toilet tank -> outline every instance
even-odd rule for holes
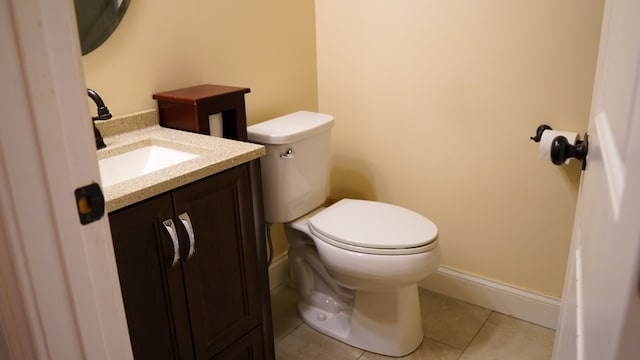
[[[265,218],[266,223],[286,223],[299,217],[322,205],[326,198],[328,177],[329,160],[330,131],[334,121],[331,115],[305,111],[300,111],[250,126],[247,130],[249,140],[266,146],[266,155],[261,158],[261,164]]]

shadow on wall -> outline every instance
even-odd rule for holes
[[[372,181],[374,177],[371,169],[368,164],[356,158],[341,156],[334,156],[331,160],[332,166],[330,170],[330,188],[329,195],[330,199],[341,199],[346,198],[372,200],[377,200],[377,194],[376,189]]]
[[[572,159],[569,164],[560,166],[565,183],[568,185],[569,190],[575,193],[578,193],[581,176],[582,172],[581,168],[582,166],[582,162]]]

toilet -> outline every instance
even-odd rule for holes
[[[261,161],[265,220],[268,224],[283,223],[289,246],[288,255],[291,267],[292,283],[299,291],[301,298],[297,309],[304,322],[317,331],[360,349],[388,356],[403,356],[417,349],[423,340],[422,322],[417,283],[435,271],[440,261],[437,226],[424,216],[399,206],[380,202],[354,199],[343,199],[327,207],[322,206],[326,201],[328,177],[330,134],[335,120],[330,115],[306,111],[300,111],[247,127],[249,140],[266,145],[266,154]]]

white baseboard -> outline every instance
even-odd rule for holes
[[[290,270],[288,255],[289,254],[285,253],[280,256],[272,261],[271,265],[269,267],[269,275],[270,291],[281,285],[288,284],[290,276]]]
[[[533,323],[552,329],[556,329],[560,308],[560,299],[546,296],[458,271],[440,265],[436,272],[419,283],[420,287],[455,298]]]
[[[559,299],[538,294],[445,267],[441,265],[436,272],[419,283],[420,287],[476,305],[523,320],[553,329],[556,329],[560,306]],[[288,257],[286,253],[274,260],[269,269],[270,288],[273,289],[281,285],[288,284],[290,275]]]

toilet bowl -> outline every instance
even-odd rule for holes
[[[313,329],[360,349],[389,356],[403,356],[415,350],[423,340],[422,322],[417,283],[435,271],[440,261],[436,225],[422,215],[395,205],[368,200],[343,199],[328,207],[320,207],[326,197],[329,136],[333,118],[329,115],[302,111],[247,127],[249,139],[266,145],[267,155],[261,160],[265,213],[267,223],[284,223],[286,236],[289,243],[288,257],[291,265],[292,283],[301,294],[298,310],[302,319]]]
[[[294,282],[303,299],[298,306],[298,310],[305,323],[317,330],[355,347],[390,356],[403,356],[415,350],[423,340],[422,321],[418,294],[417,283],[435,270],[439,264],[440,252],[437,242],[435,225],[419,215],[389,204],[359,200],[344,199],[328,208],[321,208],[284,226],[290,245],[289,257],[294,277]],[[381,242],[393,223],[392,219],[397,221],[398,233],[404,232],[405,238],[397,237],[375,247],[372,243]],[[371,235],[365,246],[354,244],[361,239],[358,235]],[[373,210],[393,210],[399,212],[389,219],[389,211],[377,212]],[[353,210],[368,208],[367,217]],[[407,235],[411,228],[421,241]],[[358,234],[357,228],[369,230],[370,234],[363,230]],[[344,236],[353,231],[352,237]]]

